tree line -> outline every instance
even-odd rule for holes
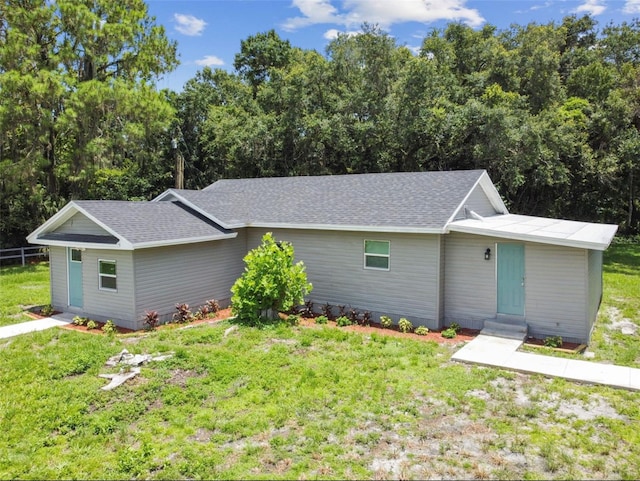
[[[512,212],[620,224],[623,233],[640,233],[640,20],[599,28],[593,17],[568,16],[560,23],[517,25],[502,31],[488,24],[478,31],[457,22],[430,32],[415,53],[376,26],[364,24],[359,35],[340,35],[329,43],[325,53],[297,48],[272,31],[258,33],[242,41],[232,71],[204,68],[178,92],[155,89],[155,80],[177,66],[176,44],[167,39],[164,29],[149,15],[144,0],[56,0],[6,0],[0,8],[0,243],[3,247],[24,244],[24,236],[71,199],[148,199],[177,183],[196,190],[222,178],[486,168]]]

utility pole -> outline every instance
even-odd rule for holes
[[[178,148],[178,141],[175,137],[171,141],[171,146],[173,150],[175,163],[175,189],[184,189],[184,159],[180,152]]]

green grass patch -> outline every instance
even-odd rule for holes
[[[49,275],[49,266],[47,262],[23,266],[0,267],[0,326],[13,324],[33,320],[24,314],[25,306],[41,305],[50,304]]]
[[[603,281],[603,298],[593,334],[590,348],[595,354],[595,360],[612,362],[616,364],[637,367],[640,362],[640,343],[638,339],[640,332],[640,243],[635,239],[617,239],[604,254]]]

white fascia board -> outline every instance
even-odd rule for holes
[[[133,250],[133,247],[123,247],[120,243],[116,244],[89,243],[87,242],[79,242],[56,240],[40,239],[35,243],[42,245],[52,246],[67,247],[82,249],[90,249],[113,250]]]
[[[208,212],[200,208],[196,205],[186,199],[174,191],[170,189],[161,194],[157,197],[152,200],[152,202],[162,201],[165,198],[170,196],[173,197],[180,202],[214,222],[225,229],[231,229],[245,226],[231,226],[212,215]]]
[[[466,226],[452,224],[448,226],[447,232],[456,232],[487,236],[506,239],[532,242],[544,244],[555,245],[578,248],[604,251],[609,245],[597,242],[579,241],[566,238],[548,237],[519,233],[505,232],[494,229]]]
[[[189,244],[203,242],[220,240],[236,238],[238,234],[235,232],[231,234],[227,234],[211,236],[193,237],[190,238],[174,239],[162,241],[157,241],[138,243],[133,245],[134,250],[157,247]]]
[[[508,211],[500,195],[485,170],[483,172],[473,186],[467,193],[461,203],[456,208],[446,224],[447,225],[454,221],[460,211],[465,208],[469,198],[478,185],[482,188],[485,194],[496,211],[501,214],[508,214]]]
[[[483,189],[497,213],[502,214],[509,214],[508,210],[500,194],[488,175],[487,171],[484,171],[478,183]]]
[[[61,225],[73,216],[78,211],[77,208],[73,202],[69,202],[68,204],[32,232],[26,237],[28,242],[34,244],[42,244],[36,237],[39,235],[50,230],[53,230]]]
[[[431,228],[392,226],[356,226],[348,225],[304,224],[278,223],[259,223],[250,223],[244,226],[246,227],[284,229],[316,230],[335,231],[347,231],[368,232],[391,233],[406,233],[429,234],[445,234],[444,228]]]

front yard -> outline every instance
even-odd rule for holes
[[[640,393],[453,363],[448,360],[457,346],[370,334],[365,335],[327,327],[278,326],[262,329],[239,327],[225,336],[229,322],[119,336],[95,336],[59,328],[0,341],[0,478],[174,479],[179,478],[342,478],[615,479],[640,479]],[[598,358],[637,366],[638,335],[618,335],[623,327],[639,326],[640,247],[635,244],[614,245],[606,255],[605,296],[592,350]],[[112,391],[99,390],[108,382],[97,375],[109,371],[104,361],[124,348],[139,354],[174,351],[174,358],[144,366],[139,376]],[[19,304],[47,304],[47,296],[23,301],[14,293],[14,306],[5,306],[9,317]],[[34,285],[40,285],[46,266],[32,271]],[[13,292],[31,292],[14,286]],[[5,270],[1,271],[4,297]],[[613,307],[620,317],[612,317]]]

